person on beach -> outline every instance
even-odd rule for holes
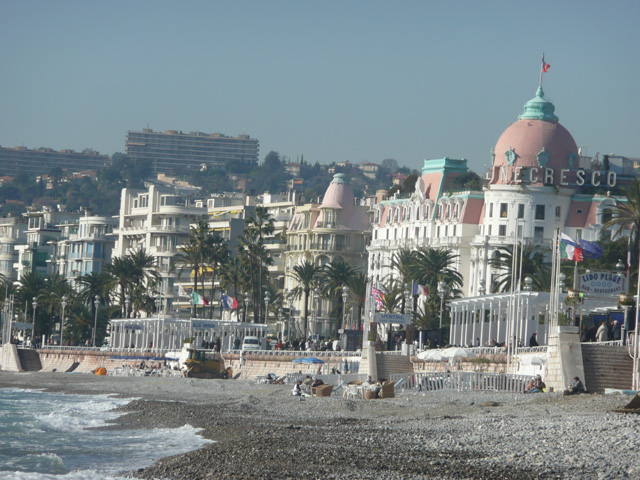
[[[531,393],[531,390],[535,388],[535,383],[534,379],[532,379],[526,384],[525,388],[524,393]]]
[[[533,387],[530,391],[530,393],[537,393],[541,392],[546,388],[546,384],[542,381],[541,375],[537,375],[534,381],[534,383]]]
[[[316,386],[324,385],[324,382],[320,379],[316,379],[311,385],[311,387],[318,387]]]
[[[297,381],[293,388],[292,393],[293,396],[301,396],[302,394],[301,386],[302,382],[301,381]]]
[[[603,322],[598,329],[596,333],[596,338],[597,342],[604,342],[608,341],[608,330],[606,324],[606,322]]]
[[[583,393],[585,392],[584,384],[580,381],[579,377],[575,376],[573,381],[571,385],[568,389],[564,391],[564,395],[571,395]]]

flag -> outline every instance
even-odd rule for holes
[[[222,294],[222,305],[224,309],[235,309],[238,307],[238,303],[236,299],[225,294]]]
[[[209,304],[208,300],[194,291],[193,294],[193,304],[196,305],[209,305]]]
[[[420,295],[428,296],[428,286],[424,286],[419,284],[415,282],[413,282],[413,296]]]
[[[180,285],[178,285],[178,296],[181,297],[189,297],[189,296],[185,289]]]
[[[561,255],[561,259],[566,259],[576,261],[583,261],[583,250],[572,238],[565,234],[561,232],[560,243]]]
[[[541,69],[542,73],[546,73],[550,67],[550,65],[549,64],[545,62],[544,58],[544,54],[543,53],[542,60],[542,64]]]
[[[376,307],[376,311],[380,311],[384,308],[385,304],[384,292],[379,288],[372,285],[371,290],[371,294],[374,299]]]
[[[597,259],[602,256],[603,250],[601,246],[595,242],[592,242],[580,239],[578,242],[579,247],[582,249],[583,258],[592,258]]]

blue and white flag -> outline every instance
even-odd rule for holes
[[[581,239],[577,241],[579,245],[582,250],[583,258],[592,258],[597,259],[602,256],[603,250],[601,246],[595,242],[586,241],[586,240]]]

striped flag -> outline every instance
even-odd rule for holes
[[[204,297],[199,295],[198,293],[194,291],[193,294],[193,304],[196,305],[209,305],[209,304],[208,300]]]
[[[178,296],[181,297],[189,297],[189,295],[186,291],[182,286],[183,285],[178,285]]]
[[[561,233],[560,241],[561,259],[565,260],[582,261],[583,259],[583,250],[572,238],[565,234]]]
[[[413,294],[414,296],[421,295],[428,296],[428,286],[424,286],[417,283],[418,282],[413,282]]]
[[[382,289],[372,285],[371,290],[371,294],[374,299],[376,307],[376,311],[381,311],[385,306],[385,302],[384,293]]]

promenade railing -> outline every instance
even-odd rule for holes
[[[415,389],[423,391],[494,391],[514,393],[523,393],[526,385],[533,377],[529,375],[521,375],[481,372],[422,372],[424,373],[401,374],[390,374],[390,380],[396,384],[397,388],[408,389]]]

